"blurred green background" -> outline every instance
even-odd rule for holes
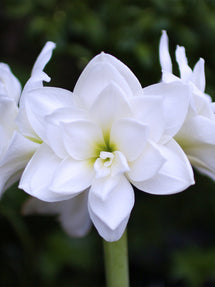
[[[214,79],[215,67],[215,1],[186,0],[156,0],[148,1],[132,0],[87,1],[59,0],[2,0],[0,6],[0,61],[8,63],[23,85],[28,78],[34,61],[47,40],[51,40],[58,43],[51,60],[46,69],[47,73],[52,77],[51,85],[73,90],[74,85],[82,70],[91,58],[103,50],[117,57],[130,67],[137,76],[144,87],[159,81],[161,77],[158,53],[159,40],[162,28],[168,31],[171,55],[173,56],[176,44],[185,46],[190,66],[194,65],[200,57],[205,58],[206,64],[207,93],[215,96],[215,83]],[[153,196],[136,190],[136,203],[131,216],[128,227],[131,286],[148,287],[183,286],[215,286],[215,182],[196,173],[196,185],[177,195],[165,196]],[[0,286],[58,287],[105,286],[102,242],[94,228],[84,239],[71,239],[62,230],[55,217],[47,216],[34,216],[22,217],[21,212],[22,204],[29,197],[15,185],[4,194],[0,202]],[[176,74],[178,69],[174,64]]]

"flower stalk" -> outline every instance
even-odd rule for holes
[[[106,277],[107,287],[129,287],[129,276],[128,259],[127,238],[127,232],[125,231],[123,235],[118,241],[114,242],[108,242],[104,240],[104,249],[105,265]]]

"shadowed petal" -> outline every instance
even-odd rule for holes
[[[72,197],[70,194],[70,196],[53,192],[49,187],[53,179],[54,173],[61,161],[46,144],[41,144],[39,148],[33,156],[24,171],[20,181],[19,188],[23,189],[26,192],[33,196],[38,198],[38,199],[50,202],[64,200]]]
[[[147,143],[146,147],[145,147],[141,156],[134,161],[129,163],[130,169],[131,170],[126,173],[129,179],[135,181],[141,181],[146,180],[156,175],[163,165],[165,161],[165,159],[162,155],[158,148],[154,144],[150,143]]]
[[[188,111],[189,104],[190,98],[190,92],[189,87],[181,82],[174,82],[170,83],[161,83],[149,86],[143,89],[144,96],[163,96],[163,102],[165,121],[165,130],[166,140],[168,140],[176,134],[179,130],[183,124]]]
[[[57,193],[64,193],[68,195],[70,195],[69,194],[73,196],[81,192],[87,188],[91,185],[94,174],[94,171],[92,163],[88,161],[82,161],[74,160],[70,158],[68,158],[63,161],[60,164],[56,169],[50,187],[50,189]]]
[[[167,145],[160,146],[160,151],[162,155],[166,160],[163,166],[157,174],[152,178],[148,180],[140,182],[132,181],[135,186],[141,190],[153,194],[160,194],[160,195],[177,193],[184,190],[194,183],[193,173],[191,165],[186,156],[178,144],[172,139]]]
[[[106,226],[112,230],[116,230],[122,223],[129,216],[134,204],[134,192],[132,187],[128,181],[124,176],[119,176],[117,184],[113,185],[112,189],[105,198],[104,201],[99,195],[98,197],[99,190],[96,190],[97,187],[101,188],[100,192],[102,193],[102,185],[92,185],[89,192],[89,202],[88,200],[90,216],[93,222],[100,234],[103,232],[103,228],[106,229]],[[100,222],[95,219],[99,218]]]
[[[0,191],[4,191],[5,190],[15,182],[18,180],[23,170],[32,156],[35,151],[38,147],[38,144],[34,143],[27,139],[17,132],[15,131],[11,140],[8,147],[7,151],[1,159],[0,162],[0,175],[1,173],[0,182]]]

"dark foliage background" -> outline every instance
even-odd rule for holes
[[[215,71],[215,1],[185,0],[156,0],[148,1],[132,0],[87,1],[71,0],[2,0],[0,6],[0,61],[8,63],[23,85],[28,78],[36,57],[47,40],[51,40],[57,43],[57,48],[45,71],[53,78],[51,84],[72,90],[77,79],[83,68],[93,56],[102,51],[115,55],[132,69],[144,86],[160,81],[160,70],[158,54],[159,39],[162,29],[167,29],[170,40],[170,49],[173,57],[176,44],[185,46],[191,68],[201,56],[206,62],[207,93],[215,95],[214,75]],[[196,185],[177,195],[165,196],[152,196],[136,190],[136,202],[128,227],[131,286],[163,287],[168,286],[215,286],[215,182],[196,173]],[[21,212],[22,205],[28,196],[15,185],[3,195],[0,204],[0,286],[27,286],[31,287],[104,286],[102,242],[94,228],[84,239],[71,239],[62,230],[55,217],[41,216],[22,217]]]

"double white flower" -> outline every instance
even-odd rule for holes
[[[43,69],[50,58],[55,44],[51,42],[48,42],[43,49],[34,65],[31,76],[21,94],[21,86],[19,82],[9,69],[8,65],[1,63],[0,66],[0,107],[1,113],[0,126],[1,134],[0,157],[0,195],[10,186],[19,179],[23,171],[23,170],[41,142],[38,136],[33,129],[28,118],[28,114],[25,103],[29,91],[43,86],[43,81],[49,81],[50,79],[43,71]]]
[[[70,227],[75,226],[78,234],[82,234],[88,230],[91,219],[101,236],[108,241],[114,241],[120,238],[127,224],[134,202],[134,192],[131,184],[146,192],[154,194],[169,194],[179,192],[185,189],[194,182],[192,169],[188,160],[183,151],[173,138],[179,131],[186,115],[183,105],[188,105],[189,91],[187,87],[176,82],[167,85],[163,83],[159,84],[160,93],[154,96],[146,89],[142,89],[140,83],[128,67],[112,56],[102,53],[91,60],[80,76],[73,93],[66,90],[49,87],[43,87],[32,90],[26,91],[25,102],[25,108],[31,128],[40,140],[37,150],[25,169],[20,182],[20,187],[28,193],[41,200],[50,202],[63,201],[58,203],[49,203],[47,212],[55,211],[61,214],[61,219],[64,223],[64,227],[70,232]],[[38,201],[31,202],[31,207],[39,212],[44,210],[44,204]],[[65,224],[65,216],[70,224]],[[80,209],[74,208],[77,203]],[[69,209],[69,202],[73,205]]]
[[[180,78],[172,74],[172,64],[168,48],[168,38],[166,32],[163,31],[160,43],[160,59],[162,70],[162,81],[166,83],[177,83],[182,86],[186,85],[189,89],[189,100],[187,108],[187,114],[184,123],[174,138],[178,142],[185,152],[193,166],[203,173],[215,180],[215,162],[214,158],[215,144],[215,124],[214,103],[212,103],[211,98],[204,92],[205,88],[204,60],[200,58],[192,71],[188,65],[184,47],[177,46],[176,51],[176,58],[180,72]]]

